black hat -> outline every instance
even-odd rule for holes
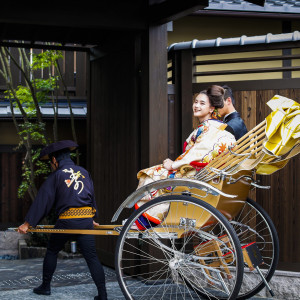
[[[49,159],[49,154],[65,149],[69,149],[71,151],[75,150],[78,146],[74,141],[70,140],[64,140],[54,143],[51,144],[43,148],[38,159],[45,160]]]

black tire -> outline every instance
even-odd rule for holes
[[[263,256],[265,263],[262,267],[262,271],[264,272],[264,276],[267,282],[270,281],[276,269],[278,263],[279,255],[279,241],[277,233],[274,225],[270,217],[262,207],[250,198],[248,197],[244,207],[249,210],[249,214],[255,215],[255,223],[259,225],[253,227],[250,221],[247,225],[257,232],[257,236],[262,236],[264,240],[264,243],[259,237],[255,238],[259,241],[258,246]],[[240,292],[237,299],[247,299],[254,296],[262,290],[266,286],[256,271],[251,275],[257,277],[255,281],[253,279],[253,284],[250,282],[251,278],[249,274],[249,277],[245,266],[244,278]],[[236,224],[232,224],[233,228],[236,230],[240,240],[241,245],[251,242],[239,234],[238,229]],[[266,245],[269,249],[268,250],[264,249]],[[257,278],[259,278],[259,282],[257,283]],[[252,234],[251,234],[253,239],[253,232]]]
[[[190,299],[200,299],[205,296],[211,299],[236,299],[242,282],[243,274],[243,257],[239,241],[234,230],[225,217],[211,205],[201,200],[185,195],[166,195],[155,199],[142,206],[131,215],[125,224],[121,232],[117,242],[115,254],[115,267],[119,284],[126,299],[145,299],[145,296],[149,296],[152,288],[154,289],[154,295],[152,299],[163,299],[168,292],[167,299],[179,299],[188,292]],[[196,228],[189,227],[185,229],[188,234],[184,236],[181,246],[177,246],[174,237],[160,237],[155,241],[156,236],[152,233],[154,226],[144,231],[137,231],[136,235],[140,237],[145,234],[145,239],[139,237],[138,241],[132,241],[132,226],[137,219],[145,212],[157,205],[166,204],[170,204],[171,202],[174,207],[182,205],[190,205],[190,208],[199,208],[213,216],[216,222],[211,231],[206,232]],[[221,267],[211,268],[213,284],[207,290],[207,285],[202,278],[196,276],[201,275],[206,281],[205,269],[198,258],[195,258],[195,241],[197,248],[205,242],[198,244],[199,240],[208,241],[219,241],[220,234],[227,234],[232,246],[233,263],[229,266],[234,274],[230,279],[225,272],[221,273]],[[163,228],[160,234],[172,235],[174,226],[170,226],[162,222],[156,229]],[[146,285],[148,293],[139,295],[137,291],[141,288],[141,284]],[[145,267],[159,270],[145,273]],[[219,290],[221,286],[228,292],[228,296],[224,296],[224,291]],[[144,249],[150,249],[151,253],[145,252]],[[224,251],[228,251],[228,247],[224,247]],[[159,291],[164,294],[160,296]],[[176,264],[176,269],[172,267]],[[214,235],[216,231],[218,234]],[[173,296],[175,289],[175,296]]]

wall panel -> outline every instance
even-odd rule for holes
[[[116,61],[116,55],[108,55],[91,62],[91,93],[90,114],[90,146],[91,154],[89,159],[91,163],[90,170],[94,181],[95,193],[100,217],[96,220],[101,224],[110,224],[114,213],[127,196],[134,191],[137,185],[136,174],[139,168],[139,116],[137,112],[139,108],[134,88],[136,84],[134,73],[134,52],[127,51],[123,49],[123,51],[118,53]],[[100,259],[106,264],[112,265],[116,239],[110,236],[97,237],[97,249],[100,254]]]

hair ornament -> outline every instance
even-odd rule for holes
[[[221,115],[219,114],[218,109],[215,108],[213,112],[212,113],[211,117],[213,118],[211,119],[220,119]]]

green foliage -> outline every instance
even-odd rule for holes
[[[43,161],[39,161],[39,157],[41,149],[39,148],[31,151],[32,157],[32,163],[34,167],[34,178],[37,178],[41,176],[45,176],[45,177],[49,174],[50,170],[49,164]],[[22,180],[20,186],[19,184],[18,192],[18,196],[19,198],[23,198],[30,187],[32,183],[31,169],[30,162],[26,161],[24,161],[22,168]]]
[[[29,59],[23,61],[26,65],[23,67],[26,85],[20,85],[16,88],[5,90],[5,98],[10,100],[16,115],[22,113],[23,118],[23,122],[16,123],[17,129],[20,139],[19,147],[25,146],[27,153],[22,168],[22,181],[18,190],[18,197],[23,197],[27,191],[31,189],[35,184],[36,178],[42,176],[47,176],[50,170],[49,165],[43,162],[39,161],[39,157],[40,149],[35,149],[33,145],[46,145],[51,141],[46,139],[46,125],[38,117],[37,111],[40,105],[47,102],[49,96],[58,88],[59,76],[52,76],[51,74],[56,67],[58,60],[63,58],[62,52],[55,50],[47,50],[37,54],[33,54],[31,64]],[[41,71],[50,73],[47,79],[39,78],[34,78],[35,71]],[[34,194],[35,189],[32,189]]]
[[[39,103],[45,103],[50,93],[55,91],[54,90],[56,89],[59,78],[57,77],[51,77],[48,79],[35,79],[33,82],[34,85],[36,89],[36,96]]]
[[[57,88],[57,82],[59,79],[56,75],[55,77],[51,77],[47,79],[33,79],[32,84],[35,88],[35,95],[38,102],[40,104],[46,103],[51,92]],[[34,102],[32,92],[29,87],[19,85],[14,91],[16,96],[23,108],[29,118],[36,118],[36,105]],[[14,95],[13,95],[12,91],[8,90],[5,93],[5,98],[7,99],[14,99]],[[14,100],[13,100],[13,107],[19,111],[18,103]]]
[[[32,58],[32,64],[31,66],[32,70],[38,70],[43,69],[48,67],[52,67],[53,65],[57,63],[58,60],[63,58],[63,55],[61,51],[57,50],[46,50],[39,54],[34,54]]]
[[[42,144],[46,144],[46,140],[44,134],[43,134],[45,130],[45,123],[34,123],[27,121],[29,122],[24,122],[23,124],[19,124],[19,135],[25,140],[27,140],[28,136],[30,136],[31,140],[34,141],[38,142]]]

